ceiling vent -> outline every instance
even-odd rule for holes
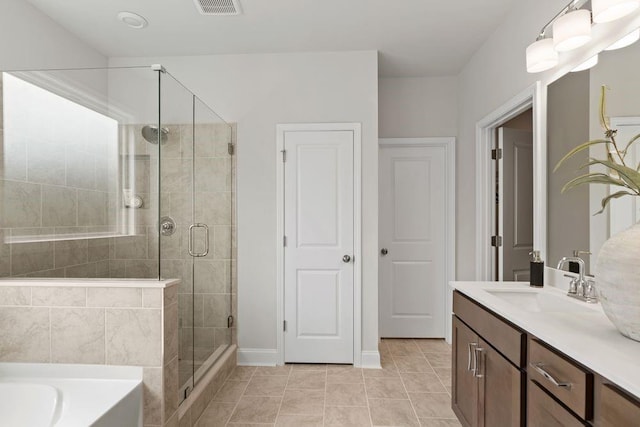
[[[195,5],[201,14],[208,15],[239,15],[241,12],[239,0],[194,0]]]

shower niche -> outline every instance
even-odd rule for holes
[[[178,301],[179,359],[164,362],[178,364],[179,388],[177,401],[183,400],[218,358],[235,340],[235,231],[234,126],[224,121],[204,102],[160,66],[119,68],[17,71],[0,73],[0,277],[118,278],[179,279]]]

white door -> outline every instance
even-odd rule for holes
[[[446,153],[444,147],[389,147],[382,146],[380,150],[379,167],[379,226],[380,244],[379,275],[380,285],[379,289],[380,333],[382,337],[431,338],[445,336],[444,326],[446,275],[445,243],[446,229],[445,215],[447,203],[446,194]]]
[[[353,363],[354,235],[354,133],[350,131],[286,131],[284,135],[284,148],[286,152],[284,171],[285,188],[284,229],[286,244],[284,252],[284,291],[286,328],[284,342],[285,362],[330,363]]]
[[[499,249],[499,280],[512,281],[530,281],[530,253],[533,249],[533,139],[531,131],[503,128],[498,128],[498,146],[502,151],[503,155],[499,162],[499,200],[498,204],[499,232],[503,237],[502,245]]]

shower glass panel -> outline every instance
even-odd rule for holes
[[[160,128],[160,164],[161,200],[160,259],[163,277],[179,277],[182,281],[178,291],[179,303],[179,378],[181,394],[184,398],[231,343],[231,231],[232,227],[231,206],[231,156],[228,151],[231,140],[231,127],[168,73],[162,73],[161,80],[160,122],[155,131],[146,130],[156,136]],[[164,228],[165,224],[173,224],[168,228]]]
[[[235,290],[232,286],[235,266],[233,210],[234,198],[234,157],[230,153],[233,128],[219,117],[202,101],[160,66],[118,68],[20,71],[0,72],[0,277],[39,277],[180,279],[178,313],[178,357],[163,363],[178,365],[180,386],[178,399],[182,401],[234,339],[233,319]]]

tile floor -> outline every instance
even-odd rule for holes
[[[236,367],[197,423],[197,427],[284,426],[300,427],[315,426],[420,426],[436,427],[461,426],[450,408],[451,347],[441,340],[388,339],[381,342],[380,350],[383,370],[359,369],[342,365],[288,365],[277,367]]]

